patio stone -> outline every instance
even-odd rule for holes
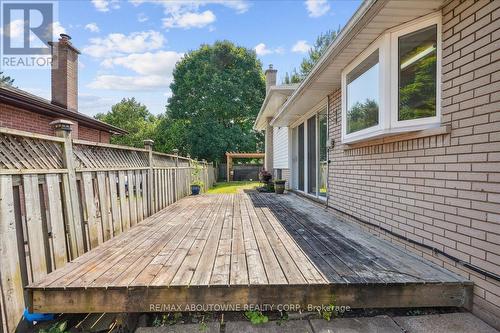
[[[254,325],[247,321],[229,322],[226,323],[225,333],[314,333],[308,321],[304,320],[292,320],[281,323],[283,325],[279,325],[275,322],[269,322],[265,324]]]
[[[451,332],[456,333],[468,333],[472,332],[477,333],[500,333],[498,331],[477,317],[470,313],[453,313],[449,314],[416,316],[408,317],[394,317],[394,319],[399,325],[410,333],[422,333],[426,332],[439,333],[447,333]]]
[[[402,333],[402,331],[389,316],[378,316],[376,317],[350,318],[337,318],[330,321],[319,319],[315,319],[310,321],[315,333]]]
[[[199,324],[178,324],[170,326],[162,327],[142,327],[137,329],[134,333],[202,333],[200,332],[207,333],[220,333],[220,324],[217,322],[213,323],[207,323],[207,327],[204,331]]]

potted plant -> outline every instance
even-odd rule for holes
[[[274,185],[272,181],[272,174],[264,169],[262,169],[259,174],[259,178],[262,183],[265,184],[257,189],[261,192],[274,192]]]
[[[275,193],[278,194],[283,194],[285,190],[285,186],[286,180],[280,179],[276,179],[274,182]]]
[[[262,182],[267,184],[268,183],[270,182],[272,178],[272,174],[264,169],[262,169],[260,173],[260,177]]]
[[[200,192],[203,185],[204,185],[203,182],[199,181],[194,181],[196,182],[192,182],[190,186],[191,188],[191,194],[194,195],[198,195]]]
[[[205,185],[204,184],[201,180],[201,179],[200,175],[202,170],[202,166],[197,162],[193,160],[193,166],[191,174],[191,179],[192,181],[190,185],[191,189],[191,194],[193,195],[197,195],[201,192],[201,188]]]

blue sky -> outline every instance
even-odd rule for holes
[[[320,33],[344,25],[359,6],[361,1],[328,1],[324,0],[292,1],[251,1],[239,0],[169,1],[133,0],[127,1],[105,0],[59,2],[57,20],[53,28],[56,33],[65,32],[72,36],[74,45],[81,50],[79,73],[79,111],[89,115],[110,110],[111,106],[125,97],[134,97],[146,105],[153,114],[164,113],[167,99],[170,94],[169,85],[174,64],[184,53],[197,48],[201,44],[226,39],[255,50],[265,69],[271,63],[278,71],[278,83],[286,72],[298,67],[308,48]],[[15,85],[42,97],[50,98],[50,71],[45,69],[32,70],[22,69],[1,69],[15,79]]]

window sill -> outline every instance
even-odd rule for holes
[[[343,149],[346,150],[357,148],[401,141],[421,138],[438,135],[447,134],[451,132],[451,125],[445,125],[440,127],[420,130],[408,132],[395,132],[385,133],[368,138],[355,142],[343,144]]]

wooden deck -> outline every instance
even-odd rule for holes
[[[28,287],[32,311],[39,312],[85,313],[90,312],[141,312],[165,310],[165,305],[179,305],[183,310],[195,305],[244,306],[250,304],[300,304],[302,308],[312,305],[330,304],[334,298],[335,304],[359,307],[469,306],[473,284],[456,275],[361,230],[357,226],[337,220],[321,207],[293,195],[261,194],[250,192],[232,195],[206,195],[185,198],[150,217],[126,232],[94,249]]]

